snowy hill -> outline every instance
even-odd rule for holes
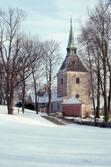
[[[21,111],[18,115],[18,108],[15,107],[14,110],[14,115],[10,115],[6,114],[7,112],[7,107],[5,106],[0,106],[0,123],[1,121],[4,122],[5,120],[5,124],[7,121],[7,123],[11,122],[10,123],[15,125],[16,122],[16,126],[18,124],[26,124],[28,126],[54,126],[54,124],[48,121],[41,117],[41,115],[37,115],[34,111],[26,109],[24,115]]]
[[[26,110],[26,114],[17,114],[17,109],[14,115],[6,115],[6,107],[0,106],[0,167],[59,167],[111,167],[111,129],[91,127],[85,126],[76,125],[70,126],[58,126],[46,120],[39,115],[37,115],[33,112]]]

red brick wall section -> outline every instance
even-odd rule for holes
[[[78,117],[76,116],[81,117],[81,107],[82,109],[81,104],[70,105],[66,104],[62,104],[62,111],[65,117],[66,116],[73,116]]]

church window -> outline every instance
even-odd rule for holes
[[[76,98],[79,98],[80,97],[79,94],[76,94]]]
[[[61,78],[61,84],[63,84],[63,78]]]
[[[75,61],[73,61],[72,63],[73,67],[75,65]]]
[[[79,84],[80,83],[80,79],[78,78],[76,78],[76,83]]]

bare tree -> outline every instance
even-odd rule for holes
[[[39,89],[39,80],[43,74],[43,67],[42,63],[43,55],[43,47],[42,43],[38,40],[34,40],[33,42],[34,46],[32,52],[32,56],[29,57],[30,61],[30,65],[32,76],[33,83],[35,98],[35,110],[38,115],[38,106],[37,93]],[[34,63],[31,63],[33,59],[35,59]]]
[[[23,45],[26,41],[23,40],[23,35],[21,35],[20,28],[20,24],[24,19],[24,14],[22,10],[18,9],[9,9],[7,13],[3,11],[0,11],[0,54],[2,61],[3,66],[5,71],[5,94],[7,105],[8,110],[8,114],[13,114],[13,105],[14,93],[15,89],[21,82],[24,79],[20,77],[21,70],[22,71],[27,71],[29,68],[28,54],[27,53],[23,48]]]
[[[111,101],[106,98],[109,97],[110,99],[110,94],[108,97],[107,87],[108,87],[107,83],[110,77],[108,77],[108,72],[109,74],[110,69],[108,65],[110,55],[109,54],[109,50],[111,46],[110,40],[111,32],[111,16],[110,11],[109,4],[102,3],[101,0],[97,7],[95,7],[95,11],[92,12],[94,13],[89,14],[89,20],[87,24],[82,30],[82,36],[84,37],[84,31],[85,33],[85,37],[84,39],[83,37],[83,41],[87,42],[86,51],[88,46],[89,51],[92,56],[92,58],[94,61],[95,69],[93,69],[93,70],[97,77],[97,84],[96,89],[97,98],[96,117],[100,116],[99,115],[100,105],[100,96],[102,92],[102,94],[104,101],[104,119],[106,123],[108,120],[109,111],[108,110],[109,107],[108,106],[110,102]]]
[[[31,64],[33,64],[35,60],[34,58],[31,63],[30,60],[31,55],[32,57],[33,47],[33,42],[32,40],[27,38],[28,37],[24,37],[24,40],[22,42],[21,55],[24,55],[22,56],[27,58],[21,60],[21,64],[26,68],[22,68],[19,74],[19,81],[20,87],[22,91],[21,95],[22,107],[22,112],[24,113],[25,106],[25,102],[26,88],[26,82],[29,77],[32,73],[31,70],[31,66],[30,68]]]
[[[85,56],[81,56],[82,58],[82,59],[86,65],[86,66],[88,69],[90,76],[90,91],[89,89],[91,100],[92,98],[94,113],[94,120],[96,124],[96,106],[95,97],[97,93],[97,88],[96,83],[97,85],[96,77],[97,79],[96,75],[95,68],[98,68],[96,67],[95,58],[96,60],[95,55],[95,50],[92,44],[91,37],[90,38],[91,29],[90,31],[90,27],[89,25],[86,27],[82,27],[82,31],[81,36],[79,39],[79,41],[82,45],[83,47],[82,54]]]
[[[59,64],[61,59],[59,53],[59,45],[54,41],[46,41],[45,43],[44,41],[43,52],[44,57],[43,60],[44,66],[45,76],[48,88],[48,96],[49,100],[48,105],[48,111],[47,111],[48,113],[51,112],[51,97],[52,91],[51,93],[52,86],[54,83],[56,76]]]

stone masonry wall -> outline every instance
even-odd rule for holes
[[[67,72],[67,96],[72,97],[72,96],[76,97],[77,93],[80,97],[78,98],[84,103],[89,104],[89,78],[88,73],[84,72]],[[79,78],[80,82],[81,83],[76,83],[76,78]]]

